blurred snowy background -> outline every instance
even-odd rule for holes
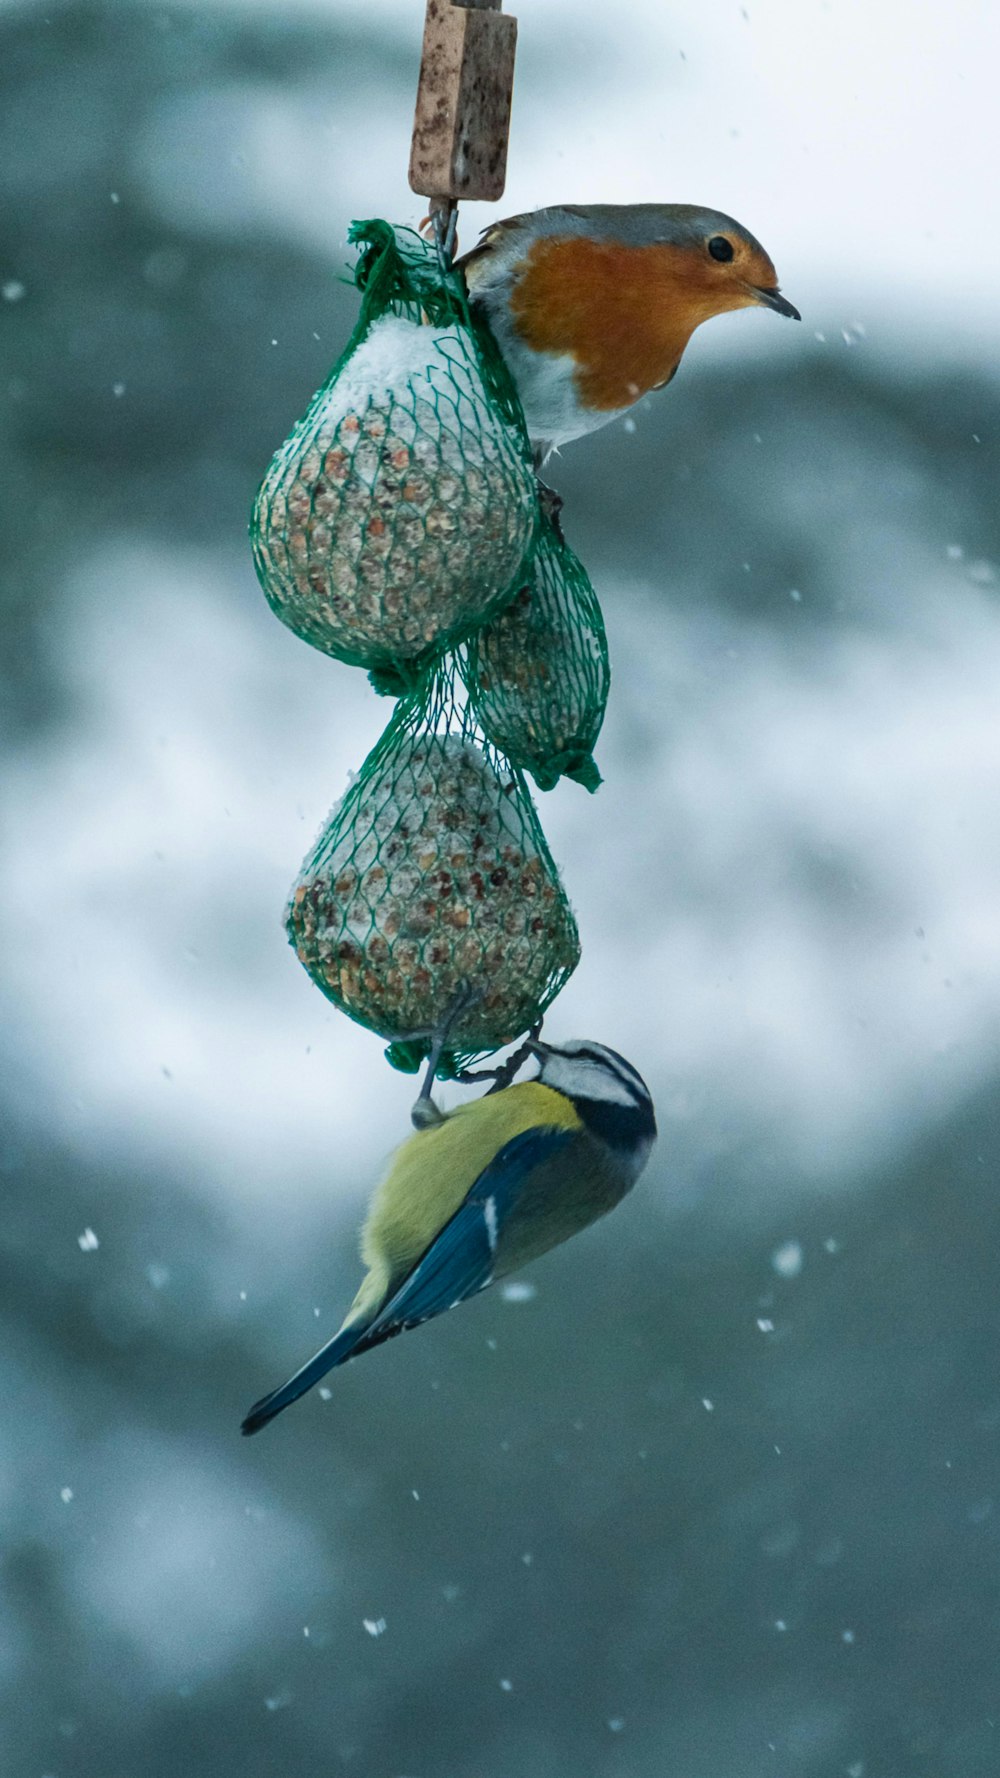
[[[314,654],[271,618],[255,583],[244,528],[258,475],[342,344],[354,306],[340,275],[351,216],[420,217],[403,179],[423,13],[419,2],[194,5],[55,3],[0,11],[0,169],[8,203],[0,269],[4,818],[0,1494],[0,1772],[10,1778],[255,1778],[994,1778],[999,1769],[1000,1033],[1000,384],[997,377],[996,8],[778,0],[523,4],[507,212],[560,200],[671,198],[727,209],[762,237],[804,325],[746,312],[702,330],[674,387],[620,427],[571,446],[556,467],[568,528],[604,599],[616,670],[597,800],[562,786],[541,810],[581,921],[585,958],[548,1028],[612,1041],[643,1067],[660,1105],[662,1141],[638,1192],[615,1217],[537,1267],[513,1301],[497,1293],[355,1364],[251,1445],[236,1435],[241,1412],[331,1331],[356,1284],[355,1228],[380,1160],[404,1131],[412,1086],[313,990],[282,938],[279,911],[307,843],[389,715],[362,676]],[[469,207],[465,244],[490,212]]]

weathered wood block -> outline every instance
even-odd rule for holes
[[[499,11],[500,0],[428,0],[409,171],[410,188],[423,196],[494,201],[504,190],[517,28],[516,19]]]

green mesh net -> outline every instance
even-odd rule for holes
[[[460,274],[445,268],[435,248],[410,231],[374,221],[353,224],[350,239],[363,247],[354,276],[363,294],[360,317],[348,346],[304,416],[273,458],[256,497],[250,530],[258,576],[274,612],[302,638],[342,661],[380,670],[379,689],[398,691],[417,682],[415,666],[477,624],[507,595],[536,531],[538,508],[531,452],[516,392],[488,328],[471,316]]]
[[[471,637],[466,653],[465,670],[471,704],[485,733],[515,765],[531,772],[541,789],[551,789],[562,774],[595,791],[602,780],[592,754],[604,717],[610,681],[607,641],[601,611],[585,569],[550,521],[545,522],[522,585],[502,612]]]
[[[290,899],[286,927],[300,960],[320,989],[352,1018],[392,1041],[389,1059],[404,1069],[415,1069],[463,986],[479,995],[457,1019],[439,1073],[448,1074],[514,1040],[541,1015],[574,969],[580,955],[576,925],[522,777],[486,742],[467,706],[453,665],[438,669],[424,693],[403,701],[304,864]]]

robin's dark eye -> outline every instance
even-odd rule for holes
[[[727,262],[732,261],[734,254],[733,244],[724,236],[718,235],[708,240],[708,251],[713,258],[720,262]]]

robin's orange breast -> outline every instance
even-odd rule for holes
[[[515,329],[527,345],[538,351],[571,354],[577,363],[576,382],[582,403],[603,412],[625,407],[670,379],[696,326],[724,308],[742,306],[739,296],[729,302],[690,249],[661,244],[636,247],[578,237],[542,237],[534,242],[515,274],[510,296],[510,310]]]

